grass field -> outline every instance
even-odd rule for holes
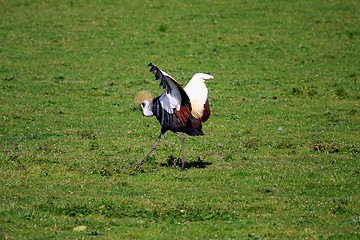
[[[343,1],[338,0],[216,1],[151,1],[68,0],[64,1],[22,0],[0,0],[0,239],[318,239],[360,239],[360,233],[360,133],[359,103],[360,47],[360,2],[355,0]],[[136,92],[145,89],[150,90],[154,96],[161,95],[161,90],[147,66],[151,62],[172,75],[184,86],[195,72],[211,73],[216,79],[207,81],[212,115],[203,128],[206,135],[201,137],[186,137],[186,157],[191,166],[183,171],[168,164],[181,157],[181,145],[175,134],[167,133],[154,152],[139,170],[134,170],[132,163],[139,160],[149,149],[159,134],[160,126],[155,118],[144,118],[132,102]]]

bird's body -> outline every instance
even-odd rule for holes
[[[153,99],[147,99],[140,103],[144,116],[155,116],[162,126],[160,136],[153,147],[137,165],[140,165],[145,158],[155,149],[160,138],[165,132],[169,130],[175,133],[182,140],[182,151],[183,155],[182,164],[182,168],[184,168],[184,139],[176,132],[181,132],[191,136],[196,136],[205,135],[202,131],[202,123],[207,121],[210,115],[210,107],[207,97],[208,91],[204,83],[206,79],[211,79],[214,77],[208,74],[200,73],[195,74],[186,86],[183,89],[176,80],[166,73],[157,68],[156,66],[150,63],[148,67],[151,67],[150,71],[154,73],[156,79],[160,81],[160,86],[164,88],[162,95]]]
[[[167,131],[169,130],[173,132],[182,132],[192,136],[204,135],[204,133],[199,128],[197,129],[193,127],[196,125],[196,121],[194,118],[190,113],[190,115],[187,120],[185,125],[183,125],[175,113],[168,113],[166,109],[161,106],[161,103],[160,98],[162,97],[156,97],[152,102],[152,110],[154,114],[154,115],[160,123],[162,127],[161,132],[163,134]]]

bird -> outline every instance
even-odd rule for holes
[[[149,156],[151,152],[155,150],[160,139],[165,132],[170,131],[180,138],[182,149],[182,154],[181,169],[184,169],[186,163],[184,153],[184,138],[178,133],[184,133],[190,136],[199,136],[204,135],[202,128],[202,123],[206,122],[210,115],[210,107],[208,99],[208,90],[205,84],[205,80],[214,79],[212,75],[204,73],[196,73],[184,88],[171,76],[154,65],[151,62],[148,66],[154,75],[156,80],[159,80],[163,90],[162,94],[154,99],[148,91],[142,91],[138,93],[135,102],[141,109],[144,116],[148,117],[155,116],[161,126],[161,131],[155,143],[142,159],[136,163],[136,166],[140,166],[145,159]]]

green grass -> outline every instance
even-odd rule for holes
[[[359,179],[360,123],[359,114],[360,18],[358,1],[288,1],[284,0],[272,1],[130,1],[126,3],[111,1],[5,1],[0,2],[0,239],[237,239],[358,239],[360,230]],[[182,171],[166,164],[181,157],[181,144],[174,134],[166,133],[156,150],[138,171],[129,164],[137,161],[145,154],[158,136],[161,127],[155,118],[144,118],[133,104],[133,98],[139,90],[148,89],[156,96],[162,92],[147,66],[150,61],[173,76],[183,85],[197,72],[211,73],[216,79],[207,81],[212,114],[203,129],[206,135],[202,137],[186,137],[186,156],[192,167]],[[87,226],[85,231],[73,231],[77,226]]]

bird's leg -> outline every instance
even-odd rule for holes
[[[185,166],[186,160],[185,162],[184,151],[184,138],[180,135],[178,133],[174,133],[180,138],[182,145],[182,160],[181,169],[183,170]]]
[[[137,163],[136,162],[136,166],[138,166],[142,164],[142,163],[148,156],[153,150],[155,150],[158,143],[162,135],[162,133],[160,133],[160,134],[154,145],[153,145],[148,153]]]

